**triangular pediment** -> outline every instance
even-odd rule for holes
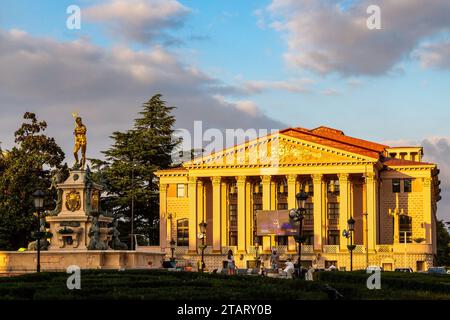
[[[290,165],[305,165],[335,163],[348,163],[373,162],[379,160],[373,158],[330,147],[288,136],[280,133],[277,133],[254,140],[202,157],[197,158],[191,161],[184,163],[184,167],[195,168],[225,166],[267,166]]]

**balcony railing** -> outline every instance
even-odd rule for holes
[[[393,251],[393,246],[391,245],[380,245],[376,246],[376,248],[377,252],[384,253],[388,253]]]
[[[397,253],[405,253],[403,252],[410,253],[425,254],[429,254],[433,253],[433,249],[432,245],[428,244],[408,243],[406,245],[402,243],[397,243],[392,246],[393,247],[393,251]]]
[[[188,252],[189,247],[187,246],[176,246],[175,249],[175,254],[187,254]],[[170,252],[170,248],[166,249]]]
[[[339,245],[324,245],[323,247],[323,251],[326,253],[338,253],[339,251]]]
[[[302,245],[302,253],[306,253],[306,254],[310,253],[314,253],[313,246],[314,245]]]

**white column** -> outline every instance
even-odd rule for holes
[[[339,180],[339,189],[340,193],[339,198],[340,202],[339,203],[339,219],[340,241],[340,250],[347,252],[347,238],[343,236],[342,231],[347,228],[347,221],[350,217],[349,208],[349,182],[348,177],[349,179],[349,174],[345,173],[338,174]]]
[[[288,210],[295,208],[296,208],[296,194],[297,176],[296,174],[292,174],[287,176],[288,192]],[[288,239],[288,250],[293,251],[297,250],[296,249],[296,244],[295,239],[293,236],[289,236]]]
[[[237,207],[238,211],[237,213],[238,217],[238,253],[246,253],[246,246],[245,248],[246,243],[245,238],[246,240],[246,217],[245,213],[246,203],[246,192],[245,188],[246,180],[246,176],[237,176],[236,181],[238,192],[238,203]]]
[[[188,187],[189,207],[189,253],[197,253],[197,177],[189,177]]]
[[[160,243],[161,251],[164,251],[167,246],[167,241],[168,237],[167,232],[167,184],[160,184],[160,238]]]
[[[436,227],[432,223],[433,219],[432,218],[433,213],[431,200],[432,198],[432,187],[431,185],[433,181],[431,177],[427,177],[423,179],[423,208],[424,236],[426,244],[432,244],[433,230]],[[417,235],[413,235],[414,238]],[[413,231],[414,233],[414,228]]]
[[[368,217],[367,215],[368,233],[368,247],[369,251],[374,251],[376,247],[377,226],[376,225],[377,203],[377,178],[374,172],[368,172],[366,175],[366,181],[367,203],[367,211]]]
[[[312,174],[314,192],[313,201],[314,208],[313,212],[314,220],[314,251],[322,251],[322,239],[324,235],[322,233],[322,220],[323,192],[322,194],[323,188],[323,175],[321,174]]]
[[[221,253],[221,177],[213,177],[212,179],[213,205],[213,252],[217,253]]]
[[[263,191],[262,198],[262,209],[265,210],[271,210],[271,176],[269,175],[264,175],[266,176],[261,176],[262,186]],[[271,245],[270,240],[271,242],[271,237],[269,236],[263,236],[262,239],[262,250],[265,251],[270,251]]]

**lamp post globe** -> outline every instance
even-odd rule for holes
[[[296,218],[297,214],[297,209],[291,209],[289,212],[289,218],[294,220]]]
[[[36,190],[32,195],[34,201],[34,205],[35,209],[39,211],[43,209],[45,194],[42,190]]]
[[[354,231],[355,221],[352,217],[350,217],[347,222],[348,224],[348,231],[352,232]]]
[[[305,207],[306,202],[308,198],[308,194],[303,190],[300,191],[300,192],[296,194],[297,206],[299,208],[304,209]]]

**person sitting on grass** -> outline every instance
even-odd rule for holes
[[[232,250],[229,250],[227,256],[227,264],[228,274],[230,275],[234,275],[236,270],[235,269],[235,262]]]

